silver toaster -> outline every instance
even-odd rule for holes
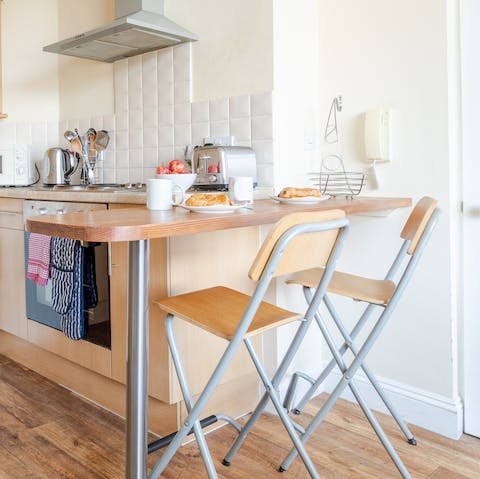
[[[233,146],[198,146],[193,150],[192,163],[192,172],[196,173],[197,175],[193,188],[198,189],[204,189],[227,190],[229,177],[238,176],[247,176],[252,177],[254,186],[257,184],[256,165],[256,157],[253,149],[249,147]]]

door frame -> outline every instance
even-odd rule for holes
[[[463,183],[463,332],[464,425],[464,432],[480,437],[480,365],[480,290],[480,250],[478,246],[480,235],[480,93],[480,59],[478,55],[478,45],[480,41],[480,31],[477,23],[480,16],[480,2],[476,0],[459,0],[460,63],[461,87]]]

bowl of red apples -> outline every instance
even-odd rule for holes
[[[169,162],[168,166],[158,166],[156,170],[156,178],[168,179],[172,180],[174,185],[178,185],[185,191],[192,186],[195,180],[197,175],[195,173],[191,173],[187,168],[183,160],[173,160]]]

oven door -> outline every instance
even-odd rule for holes
[[[83,339],[106,347],[110,347],[109,283],[108,266],[108,244],[102,243],[94,247],[95,257],[95,273],[98,301],[96,306],[85,310],[85,318],[86,334]],[[52,282],[49,280],[46,286],[41,286],[26,278],[26,313],[28,319],[36,321],[53,328],[61,330],[61,316],[52,308]],[[25,231],[25,258],[28,258],[28,233]]]

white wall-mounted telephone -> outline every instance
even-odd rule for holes
[[[366,161],[371,162],[387,162],[392,161],[391,148],[391,131],[392,109],[375,109],[365,113],[364,134],[365,149]]]

